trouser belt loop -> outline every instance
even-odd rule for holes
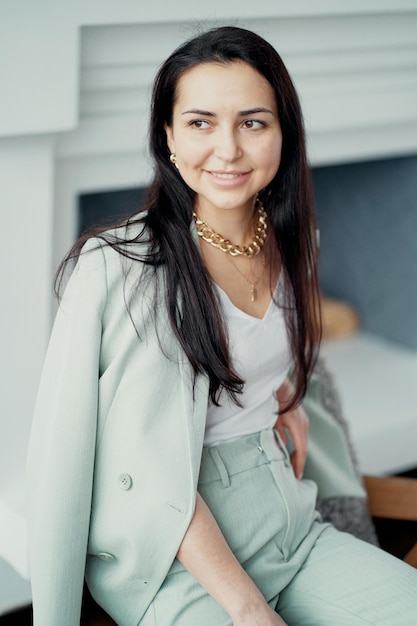
[[[274,431],[274,435],[279,447],[283,453],[284,455],[284,459],[285,465],[289,467],[291,463],[290,454],[289,456],[288,450],[283,441],[279,433],[275,428]]]
[[[223,461],[217,448],[213,447],[208,449],[213,461],[219,473],[222,483],[224,489],[230,486],[230,479],[225,465]]]

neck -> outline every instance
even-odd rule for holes
[[[208,224],[215,232],[220,234],[225,238],[240,246],[244,246],[248,244],[253,240],[254,234],[254,217],[256,210],[255,202],[250,211],[246,207],[231,209],[214,209],[210,210],[196,206],[196,212],[197,216]]]

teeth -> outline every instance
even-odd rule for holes
[[[216,177],[226,179],[231,179],[235,178],[239,176],[239,174],[218,173],[217,173],[213,172],[211,173]]]

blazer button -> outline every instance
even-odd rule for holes
[[[131,477],[128,473],[124,473],[119,475],[118,479],[118,483],[119,487],[123,490],[129,490],[132,486],[133,482]]]
[[[106,552],[101,552],[97,554],[98,558],[105,561],[111,561],[115,559],[114,555],[111,554]]]

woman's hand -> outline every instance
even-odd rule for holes
[[[288,442],[288,432],[292,440],[294,446],[294,450],[291,455],[291,461],[294,471],[296,477],[301,480],[303,474],[307,453],[308,437],[309,419],[302,406],[298,405],[293,409],[279,416],[274,426],[286,446]],[[277,395],[280,411],[282,411],[292,395],[293,388],[291,383],[287,378],[277,391]]]
[[[265,601],[265,604],[255,615],[247,614],[242,618],[233,620],[233,626],[287,626],[287,624]]]

